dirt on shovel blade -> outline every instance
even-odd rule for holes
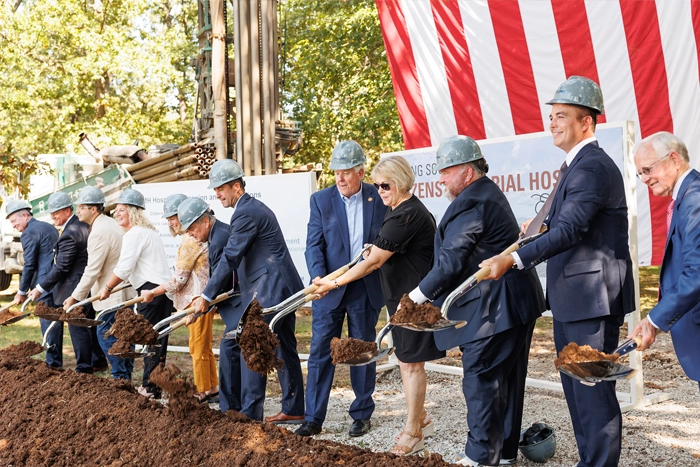
[[[13,311],[12,309],[8,309],[1,312],[0,313],[0,324],[4,323],[6,321],[21,315],[23,314],[19,311]]]
[[[63,313],[63,307],[55,308],[50,307],[43,302],[38,302],[35,308],[34,315],[38,317],[54,321],[59,319]]]
[[[379,353],[375,342],[367,342],[353,338],[348,338],[340,339],[334,337],[331,341],[330,346],[332,361],[334,365],[348,361],[358,359],[370,351],[374,357]]]
[[[619,354],[614,354],[610,355],[599,351],[592,348],[588,345],[579,346],[577,343],[571,342],[565,346],[554,361],[555,367],[557,370],[562,364],[573,363],[577,363],[593,361],[608,360],[614,362],[619,359]]]
[[[274,425],[250,421],[245,423],[204,406],[193,407],[183,419],[174,418],[171,410],[159,403],[136,394],[132,382],[105,378],[47,367],[44,362],[27,358],[16,359],[14,349],[0,350],[0,405],[2,409],[2,422],[0,426],[0,465],[20,467],[48,466],[53,467],[96,466],[125,467],[129,466],[208,467],[241,466],[307,466],[312,467],[353,466],[439,467],[448,466],[437,453],[426,459],[411,456],[404,458],[328,441],[301,437]]]
[[[281,344],[262,317],[262,307],[257,300],[253,300],[241,333],[238,344],[241,350],[241,353],[248,368],[262,375],[266,375],[276,369],[281,368],[283,362],[276,357],[275,349]]]
[[[68,313],[64,311],[63,311],[59,319],[61,320],[81,318],[86,318],[85,314],[84,309],[82,306],[78,306],[74,308]]]
[[[109,350],[107,354],[114,356],[119,356],[123,354],[130,353],[134,351],[131,343],[125,340],[121,339],[117,339]]]
[[[153,370],[150,377],[150,381],[168,393],[168,407],[173,417],[180,419],[184,418],[188,412],[192,410],[199,405],[194,397],[195,391],[195,387],[175,364],[170,363],[164,366],[160,365]]]
[[[145,345],[157,345],[158,333],[153,329],[153,325],[148,322],[143,316],[134,313],[133,309],[127,308],[122,308],[116,312],[115,321],[111,328],[111,334],[120,339],[131,343]]]
[[[400,301],[401,309],[393,315],[390,319],[391,324],[399,325],[401,324],[426,323],[431,326],[438,322],[442,317],[441,310],[429,303],[418,305],[409,298],[408,294],[404,294]]]

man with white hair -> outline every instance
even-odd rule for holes
[[[635,328],[630,337],[641,335],[643,341],[637,350],[644,350],[654,343],[656,334],[662,331],[671,333],[675,350],[682,368],[690,379],[700,382],[700,172],[690,168],[687,148],[680,138],[668,132],[659,132],[644,139],[635,147],[634,160],[638,177],[649,187],[654,195],[671,197],[667,211],[667,239],[660,276],[659,302]]]

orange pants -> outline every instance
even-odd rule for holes
[[[218,385],[218,377],[215,357],[212,348],[212,339],[213,335],[212,326],[214,317],[214,313],[207,313],[199,318],[196,322],[189,326],[189,348],[193,363],[194,382],[198,392],[205,392]]]

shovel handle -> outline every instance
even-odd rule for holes
[[[328,280],[333,280],[348,272],[350,268],[349,264],[342,267],[323,277],[323,279]],[[302,291],[303,295],[313,294],[319,287],[312,283],[304,289]]]

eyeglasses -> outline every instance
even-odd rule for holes
[[[383,183],[375,183],[373,184],[378,190],[381,189],[385,191],[390,191],[391,187],[391,186],[389,183],[385,182]]]
[[[642,176],[649,176],[656,165],[660,162],[665,159],[672,154],[673,151],[672,151],[660,158],[648,167],[644,167],[636,174],[638,178],[642,179]]]

